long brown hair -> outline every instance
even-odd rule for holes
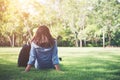
[[[54,45],[55,41],[55,40],[50,33],[50,32],[47,26],[43,25],[39,27],[38,28],[35,35],[32,40],[33,42],[39,46],[44,47],[46,48],[51,47]]]

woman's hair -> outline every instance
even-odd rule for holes
[[[32,42],[33,42],[39,46],[44,47],[46,48],[51,47],[54,45],[55,41],[55,40],[50,33],[50,32],[47,26],[43,25],[39,27],[38,28],[35,35],[32,40]]]

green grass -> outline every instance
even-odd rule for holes
[[[68,48],[70,47],[66,48],[65,47],[63,48],[59,48],[59,56],[62,57],[63,61],[60,62],[61,71],[59,72],[58,72],[54,70],[37,70],[33,68],[32,68],[30,72],[26,73],[22,72],[26,68],[21,68],[17,67],[17,60],[20,49],[21,48],[0,48],[0,80],[120,80],[120,48]]]

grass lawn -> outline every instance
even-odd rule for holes
[[[39,70],[37,71],[36,69],[32,68],[30,72],[26,73],[22,72],[26,68],[21,68],[17,67],[17,60],[20,49],[21,48],[0,48],[0,80],[120,80],[120,48],[73,48],[75,47],[68,48],[63,47],[59,48],[59,56],[62,57],[63,61],[60,62],[61,69],[62,70],[58,72],[54,70]]]

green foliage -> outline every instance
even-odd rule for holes
[[[46,25],[50,28],[52,35],[56,38],[61,37],[62,38],[58,40],[58,45],[63,46],[87,46],[88,44],[93,46],[95,45],[100,47],[102,42],[103,44],[101,45],[106,46],[119,46],[119,40],[116,36],[120,33],[117,31],[120,26],[120,3],[116,0],[88,0],[49,0],[42,3],[41,1],[37,0],[20,1],[18,0],[0,0],[0,37],[1,41],[0,46],[21,46],[23,43],[28,41],[32,37],[34,33],[33,30],[37,28],[39,24],[40,25]]]

